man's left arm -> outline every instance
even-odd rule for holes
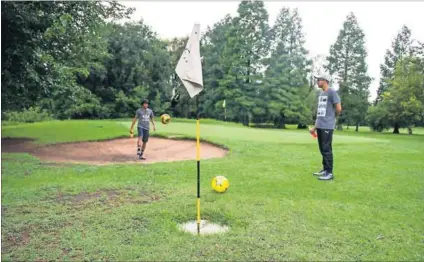
[[[335,107],[336,112],[336,116],[337,118],[340,114],[342,110],[340,97],[339,97],[338,93],[334,90],[332,94],[332,100],[333,104]]]
[[[156,131],[156,128],[154,120],[154,115],[153,111],[151,111],[150,118],[150,120],[153,126],[153,130]]]

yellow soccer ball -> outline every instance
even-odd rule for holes
[[[215,176],[212,180],[212,184],[211,184],[214,191],[221,193],[226,192],[229,186],[229,182],[227,178],[223,176]]]
[[[161,117],[161,121],[163,124],[167,124],[171,121],[171,117],[167,114],[162,114]]]

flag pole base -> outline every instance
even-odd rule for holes
[[[203,235],[220,234],[225,233],[229,231],[229,227],[228,226],[216,224],[206,220],[201,220],[200,225],[200,233],[198,230],[197,225],[198,227],[197,221],[191,221],[181,224],[178,225],[179,230],[196,235]]]

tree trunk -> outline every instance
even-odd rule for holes
[[[249,117],[247,113],[244,113],[242,116],[242,122],[244,126],[249,126]]]
[[[399,134],[400,133],[399,130],[399,126],[396,122],[394,126],[393,134]]]
[[[358,132],[359,130],[359,124],[357,122],[355,132]]]
[[[287,128],[285,126],[285,121],[284,117],[277,117],[275,118],[274,119],[274,127],[278,129],[283,129]]]
[[[284,129],[286,129],[285,120],[283,119],[281,119],[279,126],[279,128]]]
[[[286,129],[285,119],[285,115],[286,114],[282,113],[280,119],[280,121],[279,128]]]
[[[408,127],[408,134],[411,135],[413,134],[412,129],[413,128]]]

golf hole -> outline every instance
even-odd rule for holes
[[[201,220],[200,225],[200,234],[203,235],[215,234],[228,232],[229,231],[229,227],[228,226],[224,226],[212,223],[206,220]],[[197,221],[190,221],[183,224],[180,224],[179,227],[180,230],[185,232],[197,235]]]

